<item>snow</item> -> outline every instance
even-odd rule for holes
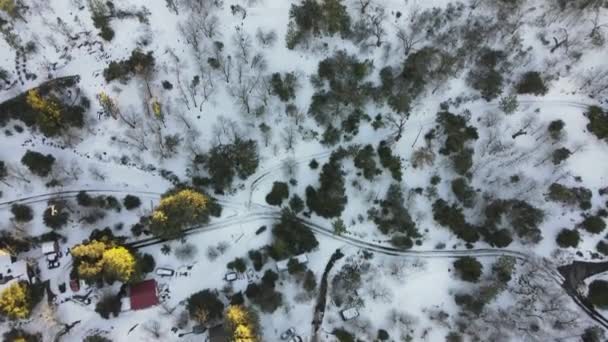
[[[80,322],[63,341],[80,341],[89,333],[99,331],[115,341],[151,341],[145,326],[155,320],[161,325],[162,341],[200,341],[200,335],[177,336],[193,326],[172,333],[185,301],[191,294],[204,289],[216,289],[222,293],[244,292],[250,282],[243,273],[233,281],[226,281],[226,263],[271,243],[271,228],[256,236],[259,226],[272,227],[276,210],[264,201],[274,181],[298,180],[289,192],[304,197],[306,186],[318,187],[318,171],[307,166],[314,157],[322,166],[332,152],[316,139],[299,139],[292,150],[286,150],[281,142],[283,131],[291,124],[282,102],[271,101],[264,119],[244,115],[219,77],[214,95],[198,109],[191,104],[187,109],[178,93],[177,70],[186,84],[199,70],[191,49],[178,28],[190,13],[169,11],[164,1],[115,0],[115,7],[134,9],[145,6],[150,12],[148,25],[132,19],[110,21],[116,35],[111,42],[103,42],[103,50],[77,46],[87,40],[99,40],[84,0],[53,0],[46,2],[34,1],[25,21],[15,20],[14,27],[22,42],[35,41],[38,50],[27,58],[26,69],[38,77],[0,92],[2,102],[50,78],[80,74],[80,87],[91,102],[83,132],[74,143],[43,137],[27,128],[20,134],[12,127],[24,124],[12,120],[4,129],[13,133],[2,137],[1,160],[7,163],[12,174],[28,178],[28,183],[11,178],[10,187],[0,183],[0,222],[3,230],[15,230],[34,237],[50,232],[41,219],[51,195],[26,200],[36,213],[29,223],[14,222],[10,209],[11,201],[61,191],[72,192],[64,196],[73,212],[69,224],[58,232],[66,239],[59,242],[61,252],[85,240],[94,228],[111,227],[114,232],[130,236],[130,227],[157,204],[161,194],[172,187],[171,182],[161,176],[161,169],[171,170],[182,180],[189,179],[192,153],[206,152],[218,137],[214,127],[221,117],[239,123],[242,136],[258,140],[261,166],[246,180],[236,180],[233,192],[217,196],[224,209],[217,226],[186,238],[198,250],[190,260],[179,260],[173,252],[163,255],[159,244],[141,249],[154,257],[157,267],[175,270],[175,276],[148,275],[171,292],[162,305],[141,311],[124,310],[117,319],[102,320],[94,310],[96,301],[106,292],[117,293],[119,284],[101,289],[81,285],[80,296],[93,290],[91,306],[65,300],[75,294],[69,289],[61,295],[58,285],[70,283],[71,256],[65,252],[59,259],[60,268],[49,269],[42,255],[48,253],[48,242],[21,256],[35,259],[57,298],[57,316],[62,323]],[[432,199],[414,193],[414,188],[426,189],[433,174],[443,178],[437,189],[438,197],[456,202],[449,184],[456,176],[447,159],[437,154],[434,166],[415,169],[411,164],[411,153],[425,144],[423,135],[436,126],[435,117],[442,101],[464,97],[463,103],[449,109],[457,115],[470,110],[470,124],[478,128],[480,138],[473,144],[476,152],[472,184],[480,196],[523,199],[543,209],[546,217],[541,227],[544,239],[534,246],[515,241],[507,248],[557,263],[581,252],[588,261],[604,234],[593,235],[582,230],[580,247],[567,249],[564,256],[557,257],[555,238],[562,228],[573,228],[583,220],[580,210],[545,201],[544,193],[550,184],[557,181],[568,186],[585,186],[593,191],[592,212],[605,207],[606,198],[597,194],[608,182],[608,145],[588,132],[585,106],[599,103],[582,94],[577,76],[605,63],[605,48],[587,49],[579,61],[558,49],[554,54],[538,38],[542,32],[550,39],[561,23],[549,21],[543,26],[535,23],[546,4],[527,3],[519,50],[532,52],[505,76],[512,83],[528,70],[547,70],[551,90],[545,97],[518,96],[519,109],[511,115],[503,115],[496,100],[487,103],[468,87],[464,73],[444,82],[434,94],[430,90],[418,98],[401,138],[392,149],[403,160],[405,204],[423,236],[413,250],[430,251],[443,244],[446,250],[463,250],[467,247],[447,229],[433,221]],[[420,260],[410,256],[391,256],[375,253],[361,293],[365,303],[356,319],[344,323],[340,317],[341,308],[328,302],[320,338],[331,341],[333,328],[346,327],[371,341],[378,329],[387,329],[395,339],[413,333],[414,340],[441,341],[451,329],[430,319],[430,311],[458,312],[452,293],[470,286],[451,275],[452,258]],[[305,114],[314,90],[308,79],[317,72],[318,63],[341,49],[375,63],[370,81],[377,82],[377,71],[386,65],[398,66],[404,58],[401,53],[384,54],[383,49],[364,49],[337,37],[318,37],[308,48],[286,49],[284,42],[292,0],[236,1],[248,11],[245,19],[230,12],[230,2],[212,12],[220,18],[217,39],[223,41],[229,54],[237,51],[230,38],[237,27],[252,36],[253,52],[264,54],[269,72],[294,72],[299,76],[295,106]],[[97,116],[100,107],[95,97],[102,90],[115,99],[124,115],[131,115],[139,122],[154,122],[143,112],[147,89],[140,80],[105,82],[102,72],[109,62],[128,58],[135,47],[155,53],[156,69],[150,92],[161,101],[166,118],[161,130],[166,134],[179,133],[184,139],[177,155],[161,159],[152,138],[148,137],[148,147],[140,149],[117,142],[113,137],[123,137],[132,130],[120,120]],[[371,182],[358,176],[352,160],[346,159],[342,166],[347,186],[348,204],[341,216],[347,228],[346,236],[388,247],[390,237],[380,232],[369,220],[360,220],[393,182],[387,171]],[[282,273],[278,285],[285,304],[274,313],[260,313],[265,341],[279,340],[279,335],[293,325],[301,337],[312,337],[311,324],[317,296],[301,299],[303,291],[294,278]],[[120,201],[128,193],[142,198],[141,208],[109,215],[92,225],[77,220],[89,211],[77,205],[74,198],[79,190],[90,190],[92,194],[115,195]],[[377,0],[387,11],[386,29],[391,45],[399,45],[393,36],[398,28],[406,25],[413,10],[447,6],[447,0]],[[34,178],[19,162],[27,149],[52,154],[65,169],[78,166],[74,177],[64,170],[53,171],[65,184],[56,188],[46,188],[47,179]],[[332,252],[340,247],[346,258],[359,256],[360,250],[335,237],[316,234],[321,246],[304,256],[318,283]],[[374,129],[364,122],[350,144],[374,145],[390,134],[391,128]],[[5,40],[0,38],[0,67],[12,71],[15,67],[15,52]],[[548,123],[559,118],[565,122],[565,137],[559,142],[549,142],[545,134]],[[414,332],[391,323],[389,314],[397,309],[415,317]],[[562,166],[555,167],[546,158],[553,149],[564,146],[575,152]],[[480,153],[491,139],[501,139],[511,150],[495,158]],[[272,46],[263,47],[254,39],[257,28],[276,31],[278,39]],[[74,32],[90,32],[73,42],[63,34],[55,18],[59,18]],[[484,224],[481,205],[464,211],[473,224]],[[389,273],[389,264],[404,261],[409,272],[400,278]],[[266,147],[257,126],[264,121],[272,128],[271,143]],[[374,284],[392,294],[391,301],[370,297]],[[389,112],[388,107],[370,103],[364,109],[369,116]],[[215,259],[208,256],[208,248],[225,242],[229,248]],[[331,230],[331,221],[312,214],[311,222]],[[571,31],[572,41],[586,30],[588,23],[578,23]],[[269,260],[253,279],[260,279],[265,271],[282,265]],[[306,117],[303,126],[322,135],[323,129]],[[353,17],[357,16],[356,0],[345,1]],[[512,140],[511,136],[528,124],[527,134]],[[528,155],[517,165],[502,165],[518,156]],[[493,127],[484,123],[495,113],[500,117]],[[24,326],[39,331],[36,316]],[[168,79],[175,87],[166,91],[160,83]],[[295,174],[287,174],[286,163],[295,163]],[[517,173],[521,185],[512,185],[508,179]],[[511,300],[506,294],[496,301],[503,305]],[[183,244],[175,241],[167,243],[174,251]],[[504,41],[487,42],[489,46],[504,47]],[[486,242],[477,242],[474,248],[491,248]],[[345,261],[340,261],[329,275],[335,275]],[[211,51],[212,40],[205,38],[205,45]],[[10,329],[8,324],[2,324],[1,331]],[[56,71],[47,67],[57,62]],[[122,231],[115,227],[121,221]]]

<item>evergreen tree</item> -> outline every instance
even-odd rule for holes
[[[45,155],[34,151],[27,150],[20,162],[27,167],[32,173],[41,177],[45,177],[48,176],[52,169],[55,159],[51,154]]]
[[[289,197],[289,189],[287,183],[281,182],[274,182],[271,192],[267,194],[266,198],[266,202],[271,205],[280,206],[284,200]]]
[[[453,263],[455,270],[461,279],[465,281],[472,282],[477,282],[482,274],[482,265],[475,258],[466,256],[458,259]]]
[[[363,174],[365,178],[369,180],[373,180],[374,176],[378,175],[381,171],[376,167],[375,157],[375,153],[374,149],[371,145],[367,145],[358,151],[354,159],[354,163],[355,167],[363,170]]]
[[[209,290],[204,290],[193,294],[188,298],[186,307],[191,318],[200,324],[206,324],[216,320],[222,318],[224,308],[224,304],[219,299],[215,293]]]
[[[339,159],[332,156],[329,162],[323,165],[319,180],[320,182],[320,188],[317,190],[310,186],[306,190],[306,202],[309,208],[318,215],[327,218],[338,217],[344,209],[347,201],[345,190],[344,176]]]

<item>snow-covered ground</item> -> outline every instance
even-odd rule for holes
[[[17,325],[51,340],[62,325],[80,321],[61,341],[79,341],[96,332],[115,341],[202,341],[201,335],[184,335],[194,324],[178,330],[176,324],[190,294],[206,289],[227,293],[244,292],[249,282],[243,273],[234,283],[224,280],[229,262],[272,243],[272,227],[280,211],[265,202],[274,182],[298,181],[288,189],[306,201],[306,187],[319,187],[319,171],[335,148],[320,143],[325,128],[306,115],[315,89],[310,81],[320,62],[342,49],[374,64],[368,80],[379,86],[379,71],[386,66],[401,67],[405,58],[396,34],[426,9],[451,7],[449,0],[374,0],[369,7],[385,8],[383,47],[363,47],[336,35],[312,38],[309,45],[287,50],[285,43],[293,0],[240,0],[216,6],[207,1],[209,13],[218,17],[215,38],[201,37],[205,61],[213,56],[214,41],[222,41],[225,53],[235,56],[231,85],[216,70],[202,76],[193,48],[180,28],[192,24],[188,0],[114,0],[116,9],[148,10],[147,24],[132,18],[110,20],[115,36],[111,42],[101,40],[91,18],[90,3],[83,0],[29,0],[22,18],[11,19],[7,29],[17,35],[17,45],[36,44],[25,63],[16,63],[17,53],[4,32],[0,44],[0,68],[9,72],[13,86],[0,88],[0,104],[54,77],[80,75],[78,86],[92,104],[85,114],[85,127],[72,133],[75,139],[46,137],[12,120],[2,130],[0,158],[7,166],[9,176],[0,185],[0,229],[23,236],[39,236],[49,232],[41,217],[56,192],[69,203],[72,218],[60,231],[62,252],[87,239],[93,230],[107,227],[135,242],[130,228],[157,205],[161,195],[173,186],[161,170],[169,170],[185,183],[191,180],[193,155],[205,153],[228,136],[217,127],[235,122],[239,136],[258,142],[259,166],[247,179],[235,179],[231,190],[216,196],[223,208],[222,215],[210,221],[219,227],[186,236],[187,243],[195,246],[195,253],[186,259],[162,251],[159,243],[139,250],[153,256],[157,266],[177,270],[176,276],[165,278],[149,273],[170,294],[159,306],[139,311],[124,311],[117,318],[103,319],[95,311],[95,301],[105,293],[118,291],[120,284],[98,288],[83,287],[77,294],[93,293],[93,304],[85,305],[69,300],[73,292],[60,293],[59,285],[70,281],[71,257],[67,252],[59,259],[61,267],[49,270],[37,247],[19,257],[35,259],[41,270],[40,276],[58,296],[54,323],[44,318],[43,309],[35,309],[31,319],[19,323],[5,322],[0,325],[2,333]],[[468,223],[483,227],[486,199],[521,199],[543,210],[542,240],[534,245],[516,239],[505,249],[532,259],[540,258],[552,267],[571,261],[600,259],[595,246],[605,237],[579,229],[581,240],[576,248],[557,248],[556,237],[562,228],[574,229],[586,216],[606,207],[606,198],[598,192],[608,185],[608,144],[588,131],[587,105],[602,105],[602,94],[592,99],[581,82],[582,76],[606,67],[606,47],[592,44],[588,35],[594,24],[608,22],[607,10],[602,8],[574,22],[558,16],[547,1],[525,1],[520,12],[504,21],[515,27],[509,35],[501,33],[484,43],[491,48],[505,49],[512,64],[504,76],[504,94],[508,96],[524,71],[541,70],[550,91],[544,96],[518,95],[519,107],[510,115],[503,114],[498,98],[488,102],[467,84],[467,71],[475,65],[467,63],[460,72],[429,87],[414,101],[401,136],[390,148],[402,161],[404,204],[422,236],[411,250],[431,253],[438,247],[461,251],[472,249],[433,219],[433,202],[439,198],[458,203],[450,184],[458,176],[448,158],[436,152],[444,138],[433,141],[434,161],[430,166],[414,167],[411,155],[426,144],[424,136],[434,127],[441,132],[435,118],[442,102],[463,100],[449,111],[468,118],[467,124],[477,127],[479,138],[471,144],[475,151],[469,180],[477,195],[476,205],[463,210]],[[450,332],[471,332],[458,325],[459,308],[453,294],[479,289],[453,275],[454,256],[433,258],[388,252],[391,239],[366,218],[369,209],[383,199],[393,180],[387,170],[370,181],[360,176],[351,157],[342,161],[348,202],[340,217],[348,228],[342,237],[316,233],[320,245],[308,255],[308,265],[318,284],[331,255],[339,248],[344,254],[329,274],[330,289],[323,324],[318,332],[312,331],[317,295],[305,295],[296,278],[285,273],[280,274],[276,290],[282,293],[283,305],[272,313],[259,312],[264,341],[280,341],[280,334],[291,326],[304,338],[335,341],[334,329],[346,329],[365,342],[377,339],[379,328],[387,331],[393,341],[443,341]],[[287,115],[284,103],[269,95],[264,115],[247,114],[230,90],[239,76],[254,77],[256,72],[246,62],[242,76],[237,72],[238,41],[234,40],[235,32],[242,32],[250,39],[249,56],[262,55],[266,66],[262,74],[293,72],[298,76],[297,96],[291,101],[302,115],[298,120]],[[357,293],[361,300],[358,318],[344,323],[339,312],[346,308],[331,301],[332,279],[349,262],[368,264]],[[76,205],[75,194],[84,189],[121,198],[130,193],[141,198],[143,206],[133,211],[110,212],[92,225],[81,221],[87,210]],[[105,82],[103,72],[110,62],[127,59],[135,48],[153,52],[155,66],[149,82],[137,75],[127,82]],[[593,194],[589,211],[545,200],[548,187],[553,183],[587,187]],[[34,177],[20,161],[27,149],[55,156],[57,165],[47,178]],[[363,119],[357,134],[342,146],[371,144],[375,148],[395,132],[389,124],[377,129]],[[100,113],[102,109],[95,95],[105,91],[137,128]],[[473,15],[497,16],[490,2],[464,1],[462,16],[453,16],[461,24]],[[581,313],[569,339],[574,341],[593,321],[568,297],[562,300],[564,310]],[[507,336],[513,340],[547,340],[566,337],[568,331],[544,327],[543,333]],[[32,206],[35,218],[29,223],[16,223],[10,210],[13,200]],[[195,74],[207,85],[213,84],[209,97],[180,93],[179,88],[187,88]],[[179,134],[181,141],[177,153],[162,156],[157,136]],[[502,292],[492,303],[490,311],[516,307],[516,290]],[[362,108],[371,119],[391,111],[387,105],[369,101]],[[557,142],[548,138],[547,127],[554,119],[565,122],[563,137]],[[276,32],[277,41],[266,47],[254,37],[259,28]],[[151,96],[162,104],[163,122],[145,113]],[[562,146],[574,153],[557,167],[550,161],[551,153]],[[362,17],[359,0],[342,0],[354,22]],[[331,232],[334,221],[313,214],[305,220]],[[487,278],[496,256],[479,258]],[[556,44],[567,28],[566,47],[551,51],[554,35]],[[209,257],[208,250],[221,244],[227,248],[220,256]],[[427,195],[432,176],[442,177],[433,195]],[[254,274],[256,282],[275,262],[270,258],[262,270]],[[250,101],[260,103],[265,89],[260,85]],[[364,244],[373,244],[372,258],[363,258]],[[161,336],[155,338],[148,327],[158,321]],[[493,248],[480,240],[472,245],[473,250]],[[271,127],[269,137],[265,137],[259,128],[261,122]],[[51,179],[61,179],[61,186],[48,188],[45,184]],[[16,71],[23,68],[37,77],[34,81]],[[419,38],[412,52],[431,43]],[[246,10],[246,17],[230,9],[237,4]],[[172,251],[181,248],[183,241],[169,241]],[[287,142],[290,129],[296,131],[292,146]],[[561,291],[559,285],[546,281],[545,286]],[[313,159],[320,163],[316,170],[308,166]],[[498,141],[505,150],[491,152]],[[519,259],[513,278],[524,266]],[[169,90],[162,86],[165,80],[174,86]],[[509,180],[516,175],[521,179],[516,185]],[[269,227],[262,234],[255,233],[262,226]],[[178,13],[167,6],[176,2]],[[456,50],[457,44],[440,48]],[[0,19],[9,18],[0,10]]]

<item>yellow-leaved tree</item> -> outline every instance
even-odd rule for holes
[[[151,222],[150,229],[154,235],[169,238],[174,238],[180,236],[183,229],[188,225],[199,223],[207,219],[207,211],[209,202],[209,198],[205,195],[192,189],[185,189],[163,197],[151,216]]]
[[[108,281],[118,280],[124,282],[128,282],[133,280],[136,270],[136,258],[130,251],[121,246],[115,246],[113,242],[107,242],[94,240],[88,243],[81,244],[72,248],[71,253],[74,258],[78,275],[85,280],[95,280],[103,277]]]
[[[235,342],[256,342],[261,341],[258,316],[254,311],[242,305],[230,305],[226,311],[226,329],[230,337],[230,341]]]
[[[104,273],[109,277],[123,282],[127,282],[132,279],[132,277],[135,272],[136,259],[126,248],[118,246],[107,250],[103,253]]]
[[[0,10],[5,12],[11,16],[11,17],[15,17],[17,14],[17,7],[15,1],[16,0],[0,0]]]
[[[26,318],[30,315],[31,307],[30,309],[31,301],[28,284],[25,282],[15,282],[0,293],[0,313],[5,316],[11,319],[22,319]]]
[[[54,135],[58,133],[62,127],[62,117],[60,105],[53,99],[46,99],[41,96],[37,89],[32,89],[27,91],[26,100],[27,104],[33,109],[39,112],[37,118],[37,122],[42,132],[48,135]]]
[[[97,93],[97,98],[101,106],[106,113],[110,115],[116,120],[119,114],[119,109],[115,101],[106,93],[102,91],[98,95]]]

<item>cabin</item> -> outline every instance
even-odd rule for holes
[[[57,241],[48,241],[41,244],[42,254],[46,257],[48,261],[55,261],[61,256],[59,250],[59,245]]]
[[[156,280],[152,279],[149,279],[133,285],[130,288],[129,296],[130,300],[130,310],[139,310],[148,308],[159,304],[157,285]]]
[[[19,260],[5,250],[0,249],[0,291],[9,286],[16,281],[25,281],[29,283],[33,282],[34,278],[34,275],[27,261],[23,260]]]
[[[279,261],[276,264],[277,271],[280,273],[288,270],[288,266],[289,260],[294,259],[295,259],[301,264],[307,264],[308,262],[308,258],[306,254],[305,253],[294,257],[287,259]]]

